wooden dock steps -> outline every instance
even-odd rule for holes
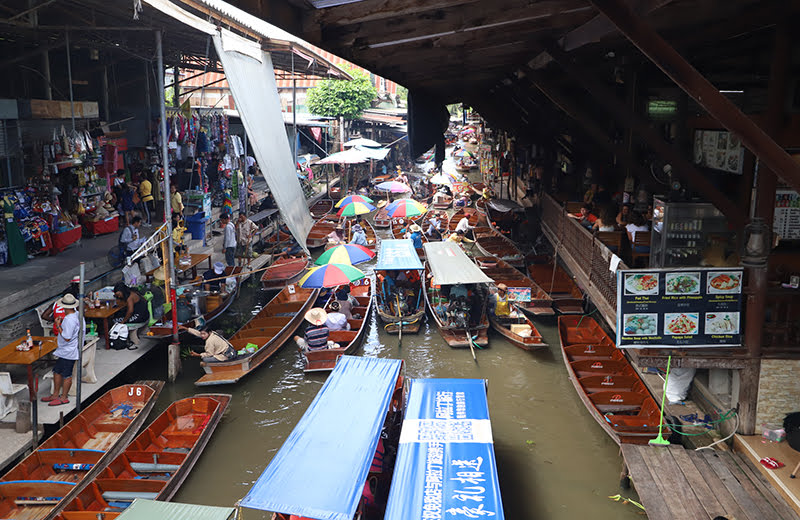
[[[628,474],[638,493],[650,520],[712,520],[718,516],[739,520],[800,520],[799,516],[767,481],[756,467],[742,456],[732,452],[708,450],[695,451],[687,450],[680,446],[657,447],[646,445],[623,444],[621,448]]]

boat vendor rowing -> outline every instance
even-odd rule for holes
[[[426,272],[425,283],[427,289],[424,293],[426,304],[442,336],[451,347],[488,346],[488,331],[487,304],[488,290],[487,285],[494,282],[469,259],[459,245],[453,242],[429,242],[424,244],[426,255]]]
[[[481,270],[497,284],[503,283],[510,288],[510,296],[514,301],[516,306],[528,314],[533,316],[548,315],[553,315],[552,300],[534,281],[506,262],[494,256],[476,257],[475,262],[480,266]]]
[[[541,335],[531,320],[526,317],[509,298],[507,285],[499,282],[496,286],[496,292],[492,297],[494,305],[489,317],[492,328],[505,337],[514,345],[524,350],[530,350],[548,346],[544,342]]]
[[[423,287],[421,275],[424,268],[417,254],[412,241],[408,239],[398,239],[396,240],[383,240],[378,255],[378,259],[375,270],[377,280],[376,284],[375,297],[378,315],[385,324],[384,329],[389,333],[415,333],[419,331],[425,312],[425,303],[422,297]]]
[[[248,493],[240,502],[241,507],[273,512],[276,520],[307,518],[341,520],[357,518],[383,518],[385,503],[380,498],[387,496],[393,468],[393,458],[383,455],[394,453],[399,439],[399,420],[402,413],[403,393],[402,360],[343,356],[296,426]]]
[[[402,520],[428,518],[488,518],[503,520],[504,515],[493,445],[493,439],[486,392],[486,381],[479,379],[413,379],[410,384],[409,396],[401,432],[394,474],[384,520]]]

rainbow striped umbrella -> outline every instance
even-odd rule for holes
[[[365,277],[364,273],[351,265],[343,264],[327,264],[314,268],[304,275],[298,282],[301,287],[308,288],[329,288],[347,284],[353,281],[361,279]]]
[[[393,193],[401,193],[410,192],[411,188],[406,184],[401,182],[395,181],[386,181],[388,182],[383,182],[376,185],[376,188],[382,190],[387,191]]]
[[[365,196],[359,195],[348,195],[337,202],[335,206],[337,209],[345,205],[349,204],[353,202],[360,202],[370,204],[374,202],[371,198]]]
[[[327,250],[319,256],[315,262],[316,265],[335,264],[353,265],[365,262],[371,260],[377,254],[364,246],[353,244],[343,244]]]
[[[362,202],[352,202],[342,207],[337,214],[339,216],[353,216],[365,214],[373,211],[377,208],[370,204]]]
[[[412,199],[400,199],[393,202],[386,207],[388,215],[393,218],[398,217],[411,217],[421,215],[427,212],[427,208],[419,202]]]

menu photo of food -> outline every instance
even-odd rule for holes
[[[710,335],[715,335],[726,334],[730,335],[739,334],[740,326],[740,312],[720,312],[718,313],[706,313],[705,318],[705,334]]]
[[[658,294],[659,288],[659,275],[656,273],[625,273],[625,294],[632,295],[651,295]]]
[[[679,272],[677,273],[666,273],[665,295],[699,295],[701,286],[699,272]]]
[[[732,271],[721,272],[709,271],[707,274],[707,290],[708,294],[730,294],[741,293],[742,276],[742,272],[730,272]]]
[[[696,335],[699,331],[699,313],[666,313],[664,316],[664,335]]]
[[[651,336],[657,334],[657,327],[658,315],[654,313],[650,313],[646,314],[623,314],[623,336]]]

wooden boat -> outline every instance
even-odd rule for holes
[[[469,224],[473,229],[476,238],[478,234],[487,233],[490,231],[487,224],[485,216],[474,208],[465,207],[458,210],[450,217],[447,228],[451,233],[455,231],[459,221],[467,215]]]
[[[423,229],[423,240],[426,241],[432,240],[426,233],[430,225],[430,221],[434,216],[438,218],[443,235],[442,239],[447,239],[447,227],[449,219],[449,216],[446,211],[430,209],[418,223]],[[424,260],[424,251],[419,257]],[[401,238],[396,236],[395,236],[395,238]],[[433,240],[438,241],[438,239]]]
[[[538,286],[535,282],[520,271],[501,259],[491,256],[486,257],[476,257],[475,261],[484,273],[498,284],[502,283],[511,288],[530,288],[531,295],[530,301],[522,302],[515,302],[515,305],[526,313],[534,316],[553,315],[552,300],[548,294]]]
[[[372,284],[368,277],[350,284],[351,294],[360,304],[352,308],[353,315],[357,315],[361,317],[348,320],[351,330],[329,331],[329,340],[339,344],[341,348],[335,348],[311,351],[300,351],[304,364],[304,372],[310,372],[329,371],[333,369],[339,356],[353,354],[363,342],[369,321],[369,316],[372,309]],[[326,308],[336,297],[332,295],[326,304]]]
[[[521,313],[517,316],[508,318],[499,318],[490,314],[489,318],[493,329],[505,337],[510,342],[521,349],[530,351],[538,348],[542,348],[547,346],[532,321]]]
[[[311,214],[314,219],[318,219],[329,213],[333,210],[334,204],[332,199],[328,198],[322,198],[313,204],[309,209]]]
[[[119,455],[106,467],[98,477],[79,493],[73,493],[57,520],[77,520],[100,517],[109,520],[126,509],[135,498],[142,498],[163,501],[171,500],[192,469],[221,419],[232,397],[226,394],[199,394],[192,397],[179,400],[173,403]]]
[[[441,335],[451,348],[470,348],[470,341],[477,346],[487,346],[489,322],[485,310],[485,303],[488,293],[485,288],[479,288],[483,293],[480,297],[484,305],[484,309],[479,323],[475,325],[466,327],[460,327],[446,321],[445,317],[438,314],[435,307],[440,303],[446,305],[450,303],[440,290],[435,287],[423,292],[426,305]],[[427,264],[424,277],[427,281],[429,270]]]
[[[393,220],[388,214],[387,208],[388,204],[386,204],[376,212],[373,218],[373,227],[381,229],[389,228]]]
[[[0,518],[39,519],[53,518],[68,500],[69,495],[82,489],[98,475],[128,444],[145,421],[164,385],[163,381],[147,380],[121,386],[108,391],[81,412],[0,479]]]
[[[390,334],[407,333],[418,333],[425,313],[425,302],[421,296],[424,289],[422,280],[420,276],[423,266],[410,240],[397,239],[383,241],[381,254],[375,267],[376,281],[374,292],[378,316],[385,323],[384,330]],[[403,272],[406,282],[400,290],[404,291],[405,298],[390,293],[383,281],[388,277],[396,278]],[[402,311],[397,307],[405,302],[406,310]],[[385,252],[387,260],[383,260]]]
[[[485,199],[481,197],[475,201],[474,207],[479,213],[485,215],[486,213],[486,199]]]
[[[256,315],[233,335],[229,340],[234,349],[240,352],[247,349],[247,345],[253,344],[257,346],[254,352],[241,354],[232,360],[223,362],[200,362],[206,374],[196,381],[195,385],[202,386],[235,383],[261,365],[290,340],[303,319],[304,313],[312,307],[319,293],[319,289],[307,289],[292,285],[285,287]]]
[[[472,191],[474,193],[478,195],[482,195],[483,194],[483,190],[486,186],[486,184],[482,182],[475,182],[477,183],[472,183],[468,186]]]
[[[559,265],[554,263],[552,258],[547,256],[528,257],[528,272],[530,276],[553,300],[554,309],[561,314],[583,314],[583,302],[584,294],[569,274]]]
[[[428,237],[424,232],[425,228],[419,215],[408,220],[404,218],[393,219],[391,228],[391,232],[393,239],[398,240],[405,238],[405,233],[409,226],[409,220],[419,225],[423,229],[422,238],[423,243],[428,241]],[[419,258],[424,261],[425,257],[425,253],[423,248],[417,248],[416,251]],[[445,217],[446,219],[446,212]]]
[[[592,317],[560,316],[558,322],[562,353],[571,380],[579,396],[591,414],[606,432],[618,443],[644,444],[657,435],[660,418],[659,408],[636,371],[621,351],[615,347],[614,342]]]
[[[338,217],[329,214],[321,218],[315,222],[309,232],[307,239],[307,246],[312,249],[324,246],[327,244],[327,237],[335,228],[339,223]]]
[[[201,315],[194,315],[190,320],[180,323],[180,325],[190,326],[201,330],[207,328],[208,324],[216,318],[222,315],[230,306],[236,298],[238,294],[240,286],[242,267],[238,266],[231,267],[227,266],[224,272],[220,277],[233,277],[236,281],[236,285],[234,290],[230,292],[208,293],[206,296],[206,312]],[[151,326],[148,332],[147,336],[156,339],[162,339],[172,336],[173,332],[171,324],[172,313],[168,313],[163,316],[160,321]],[[221,285],[224,285],[225,280],[220,280]]]
[[[366,247],[371,250],[377,252],[378,240],[374,229],[371,223],[365,219],[361,220],[365,232],[368,245]],[[347,219],[345,226],[345,236],[349,244],[349,242],[352,237],[351,227],[355,224],[355,219]],[[327,249],[333,246],[326,246]]]
[[[304,273],[306,268],[310,266],[311,262],[308,257],[289,257],[279,258],[263,271],[261,278],[262,288],[269,290],[280,289],[287,285],[293,284],[301,278]]]
[[[525,257],[512,241],[501,234],[491,230],[485,232],[475,231],[476,244],[481,253],[486,256],[493,256],[503,260],[515,267],[523,270],[525,266]]]
[[[279,243],[286,243],[292,241],[293,237],[285,226],[282,225],[277,231],[272,233],[269,237],[265,239],[267,245],[271,245],[273,247]]]

